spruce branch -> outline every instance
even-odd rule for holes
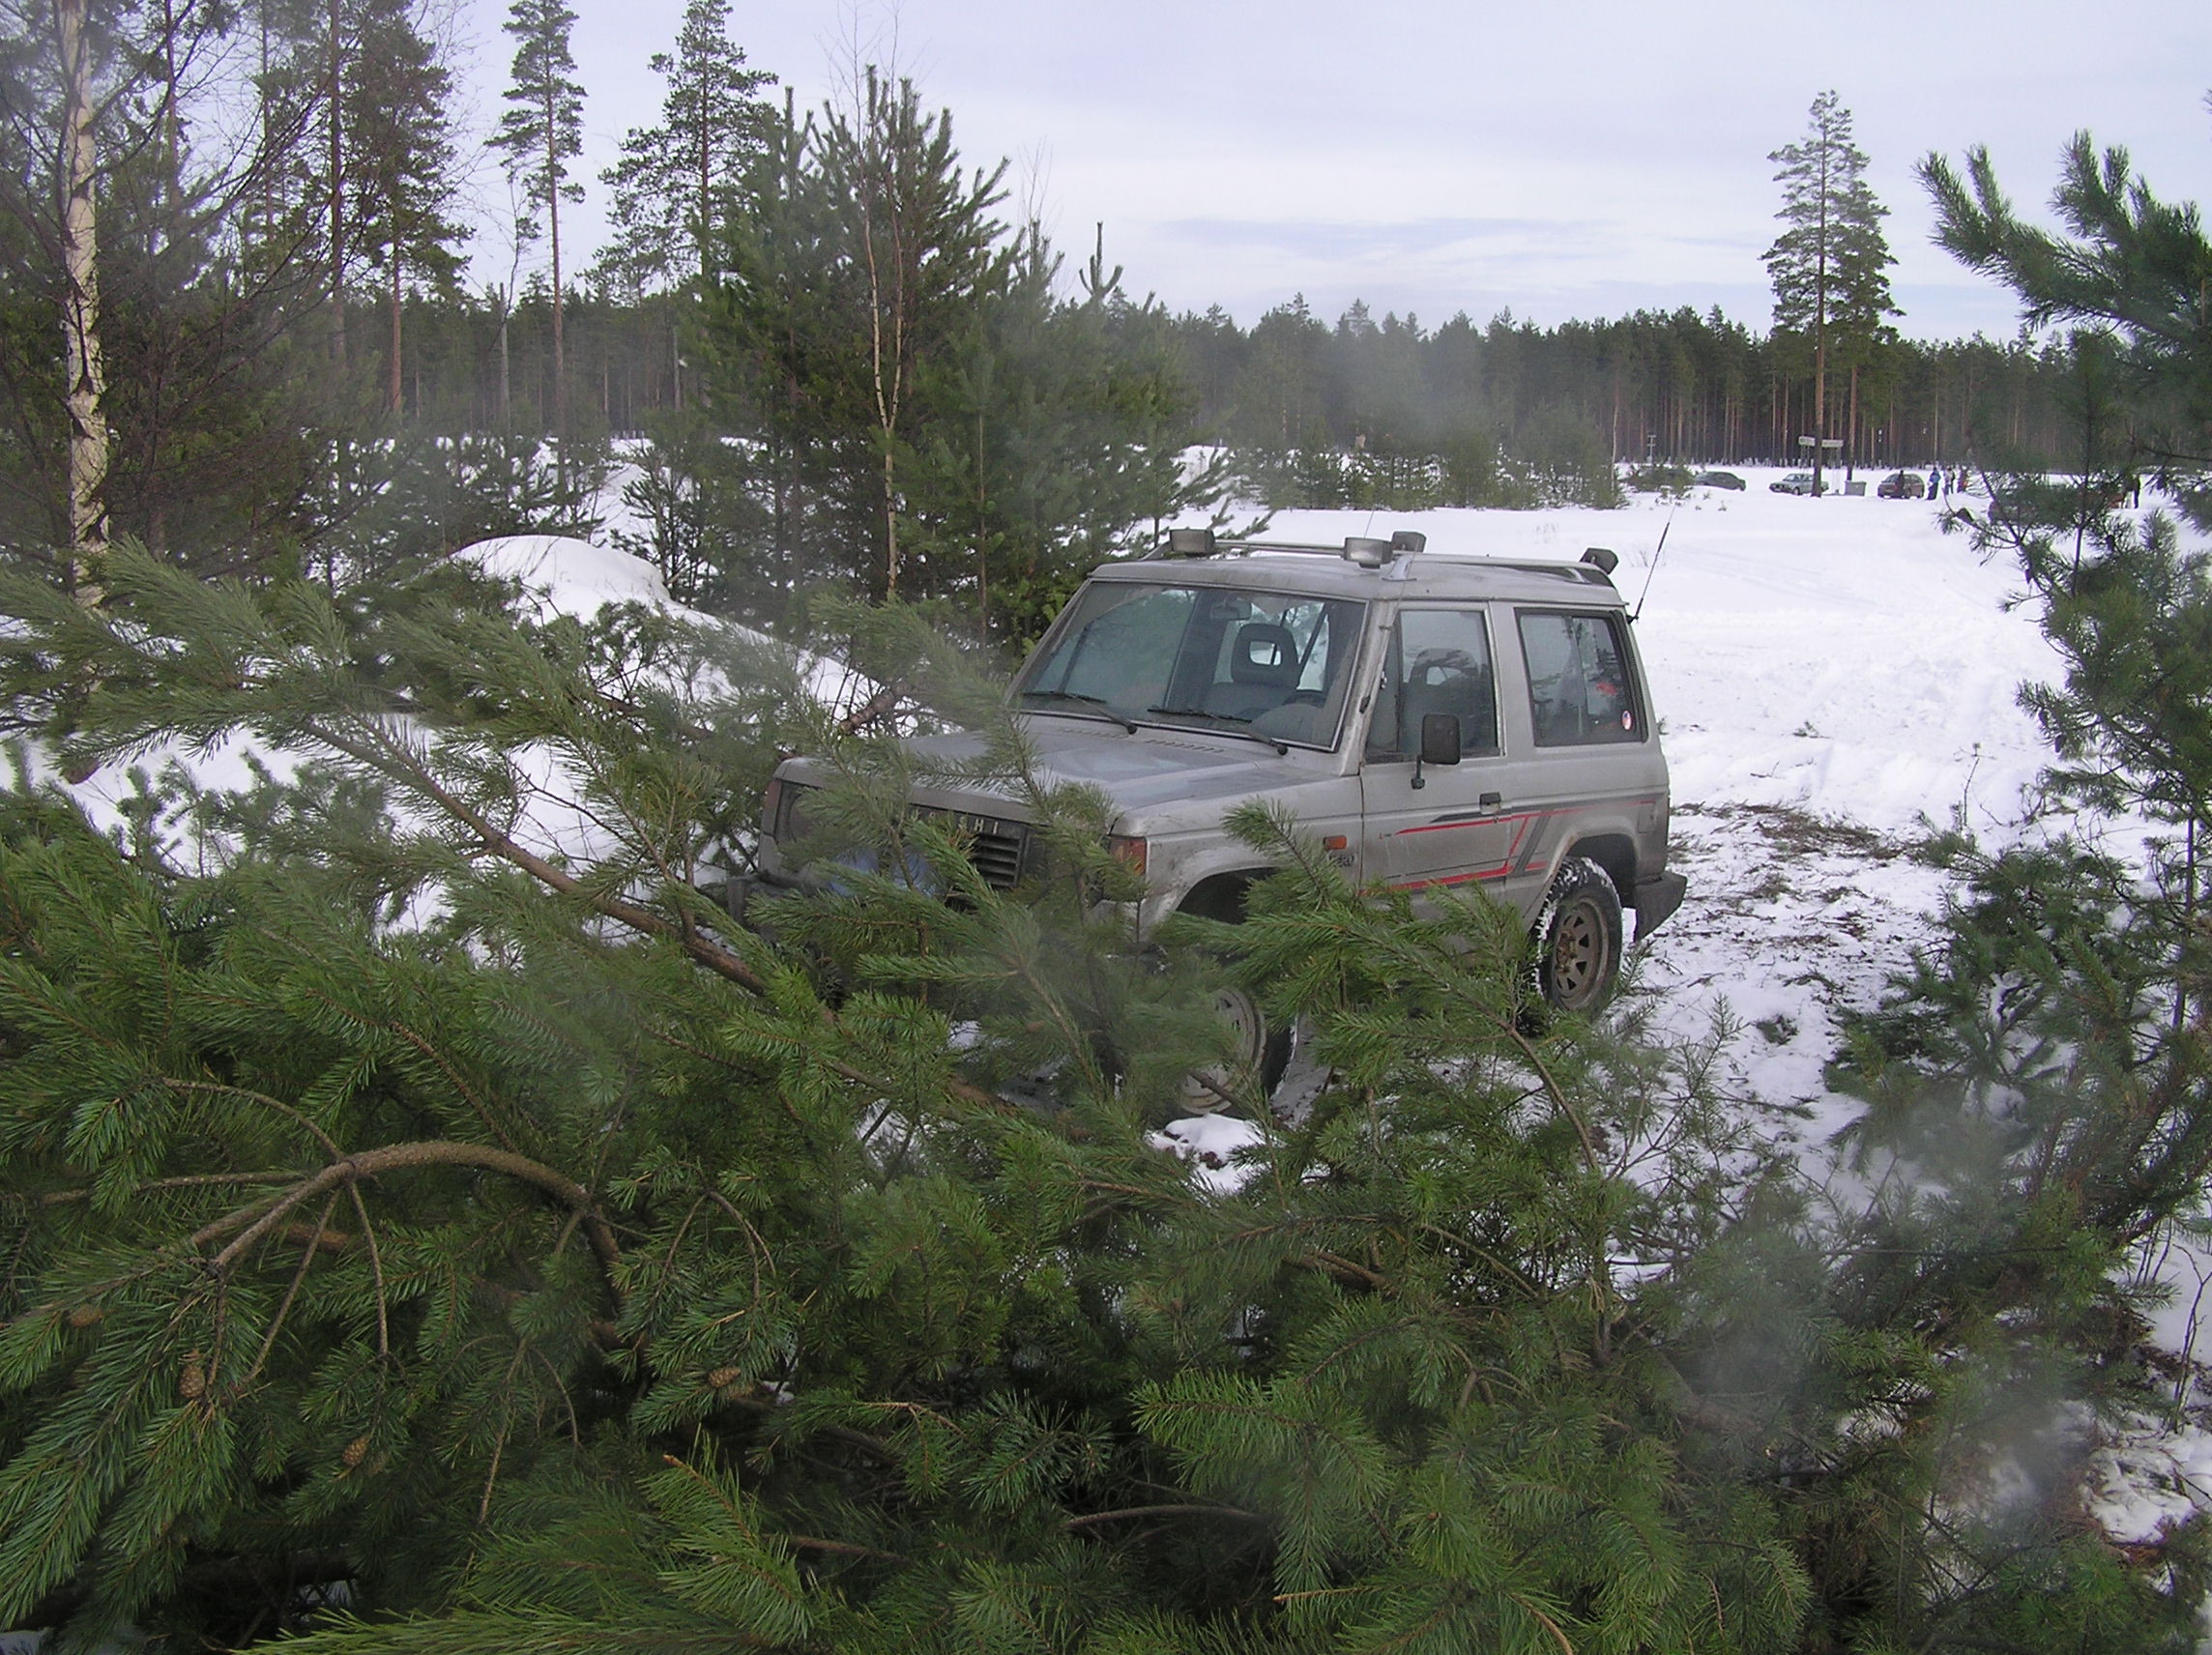
[[[770,998],[769,984],[741,956],[699,929],[588,885],[526,847],[443,784],[399,742],[373,743],[345,736],[319,719],[303,720],[301,732],[424,798],[469,830],[485,852],[507,862],[560,894],[580,898],[595,912],[643,935],[673,942],[688,957],[721,978],[762,999]],[[961,1101],[996,1114],[1010,1114],[1015,1106],[955,1076],[944,1084]],[[896,1087],[831,1055],[822,1060],[844,1079],[881,1092],[896,1092]],[[820,1015],[825,1028],[835,1030],[839,1020],[826,1007]]]
[[[390,1296],[375,1229],[361,1192],[358,1180],[349,1180],[344,1187],[358,1217],[370,1266],[377,1317],[377,1348],[380,1360],[389,1360],[392,1354],[390,1332]]]
[[[260,1346],[247,1372],[229,1385],[229,1390],[234,1397],[247,1389],[264,1368],[320,1247],[319,1239],[327,1231],[328,1222],[339,1199],[339,1192],[334,1190],[326,1202],[321,1215],[313,1227],[313,1237],[302,1245],[300,1262],[275,1313],[271,1318]]]
[[[1266,1516],[1224,1504],[1160,1503],[1094,1512],[1066,1519],[1062,1525],[1064,1530],[1079,1531],[1096,1524],[1172,1516],[1213,1517],[1264,1524],[1274,1521]]]
[[[243,1256],[263,1240],[285,1215],[309,1199],[392,1173],[425,1167],[472,1167],[503,1175],[538,1190],[577,1214],[618,1305],[623,1297],[622,1257],[614,1234],[588,1192],[560,1172],[509,1150],[451,1141],[424,1141],[350,1153],[303,1179],[263,1209],[246,1208],[217,1220],[194,1234],[194,1244],[210,1240],[242,1224],[246,1227],[209,1262],[218,1276],[228,1272]]]

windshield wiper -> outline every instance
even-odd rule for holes
[[[1248,724],[1253,720],[1247,716],[1219,712],[1197,707],[1176,707],[1157,705],[1146,709],[1149,713],[1198,717],[1234,723]]]
[[[1155,714],[1203,718],[1210,723],[1249,725],[1252,721],[1250,717],[1214,711],[1200,708],[1160,706],[1151,706],[1146,711]],[[1279,756],[1287,756],[1290,750],[1287,742],[1253,731],[1237,729],[1217,729],[1215,733],[1260,741],[1274,748]]]
[[[1116,711],[1101,697],[1057,689],[1029,689],[1019,692],[1022,700],[1055,700],[1080,703],[1099,710],[1098,715],[1121,725],[1129,734],[1135,734],[1139,726],[1134,720]]]

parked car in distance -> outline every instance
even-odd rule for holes
[[[1922,499],[1926,492],[1925,479],[1915,472],[1899,471],[1884,479],[1877,486],[1877,496],[1887,499]]]
[[[1014,681],[1009,696],[1047,781],[1089,784],[1108,797],[1115,851],[1146,875],[1150,892],[1130,915],[1139,944],[1176,912],[1237,922],[1247,887],[1272,871],[1224,823],[1239,804],[1266,800],[1293,816],[1351,877],[1412,892],[1480,888],[1514,910],[1530,934],[1536,986],[1559,1009],[1593,1011],[1609,998],[1622,958],[1624,909],[1646,936],[1682,902],[1685,876],[1669,865],[1669,772],[1611,552],[1594,549],[1575,564],[1426,555],[1423,535],[1349,538],[1342,547],[1216,540],[1209,531],[1175,531],[1162,554],[1099,566],[1070,600]],[[931,779],[914,785],[912,808],[953,825],[987,882],[1003,889],[1048,873],[1046,849],[1024,801],[999,786],[957,779],[960,765],[981,752],[980,737],[949,734],[911,743]],[[835,879],[834,849],[808,846],[814,791],[835,779],[832,767],[801,756],[779,765],[765,803],[759,878],[773,887]],[[1288,1059],[1289,1031],[1268,1031],[1255,1002],[1222,1006],[1245,1063],[1271,1088]]]
[[[1810,496],[1825,489],[1817,487],[1812,472],[1793,472],[1769,484],[1770,491],[1785,494]]]
[[[1735,474],[1721,470],[1710,470],[1698,473],[1693,479],[1695,485],[1710,487],[1732,491],[1744,491],[1747,486],[1745,479]]]

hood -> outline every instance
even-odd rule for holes
[[[1338,779],[1337,755],[1295,747],[1284,756],[1258,741],[1145,726],[1132,736],[1105,721],[1044,716],[1022,720],[1038,761],[1039,779],[1049,784],[1085,784],[1098,789],[1125,815],[1145,816],[1218,800],[1229,801]],[[982,749],[981,740],[969,734],[917,739],[909,745],[920,757],[953,763],[974,759]],[[974,809],[976,796],[995,792],[980,784],[924,783],[914,790],[917,803]]]

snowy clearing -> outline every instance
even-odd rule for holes
[[[1427,533],[1429,553],[1576,560],[1587,546],[1608,546],[1621,559],[1613,580],[1633,603],[1649,586],[1636,632],[1672,770],[1674,851],[1691,883],[1683,907],[1633,958],[1629,995],[1650,1001],[1662,1031],[1694,1037],[1724,1008],[1743,1029],[1731,1057],[1742,1092],[1778,1106],[1763,1126],[1773,1139],[1808,1147],[1827,1138],[1856,1108],[1826,1092],[1820,1067],[1835,1050],[1839,1009],[1870,1005],[1928,933],[1942,881],[1906,854],[1911,840],[1958,815],[1991,843],[2011,837],[2047,751],[2016,698],[2022,682],[2054,675],[2058,664],[2008,564],[1977,557],[1968,535],[1943,532],[1937,505],[1867,496],[1809,498],[1768,492],[1779,471],[1743,468],[1744,493],[1700,488],[1678,503],[1640,494],[1623,509],[1278,512],[1269,535],[1316,542],[1411,528]]]

